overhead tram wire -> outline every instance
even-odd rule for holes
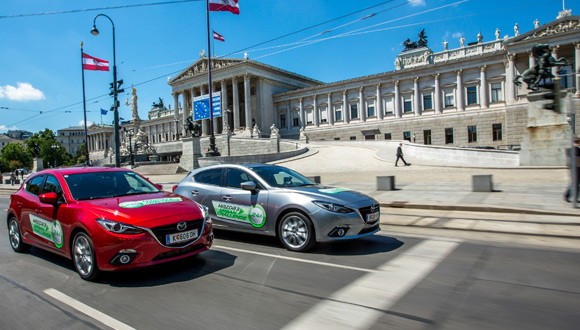
[[[139,4],[119,6],[104,7],[98,8],[82,9],[72,10],[58,11],[50,12],[32,13],[28,14],[6,15],[0,16],[0,19],[6,19],[27,17],[38,16],[54,15],[61,14],[65,14],[96,11],[109,10],[122,9],[138,7],[154,6],[161,5],[176,4],[194,2],[205,2],[205,0],[174,0],[176,1],[159,2],[155,3]]]

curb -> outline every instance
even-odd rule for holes
[[[539,210],[510,207],[483,205],[456,205],[434,204],[421,204],[405,202],[396,202],[386,203],[379,202],[381,207],[398,208],[421,209],[457,211],[483,212],[498,213],[530,214],[535,215],[573,216],[576,217],[580,216],[580,210],[567,212],[565,211],[559,211]]]

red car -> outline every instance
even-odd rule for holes
[[[12,196],[7,217],[10,244],[15,252],[23,252],[34,246],[72,259],[77,272],[84,280],[94,280],[101,271],[114,271],[157,264],[191,256],[209,249],[213,241],[212,222],[206,207],[179,195],[162,191],[160,185],[155,185],[135,172],[119,168],[65,168],[38,172],[30,176]]]

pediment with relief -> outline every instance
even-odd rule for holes
[[[207,61],[206,59],[200,60],[196,63],[191,66],[178,76],[172,80],[175,82],[195,76],[201,74],[207,73]],[[240,63],[239,61],[229,60],[211,60],[212,70],[216,70]]]
[[[580,30],[580,20],[566,20],[568,21],[563,21],[557,24],[550,26],[545,29],[540,30],[525,38],[524,40],[534,39],[535,38],[553,35],[570,31]]]

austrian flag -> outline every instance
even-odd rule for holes
[[[239,15],[239,7],[238,0],[209,0],[209,10],[212,11],[228,11],[234,14]]]
[[[106,71],[109,71],[109,62],[91,56],[83,52],[82,55],[82,66],[84,70]]]
[[[213,38],[220,41],[225,42],[225,38],[221,35],[218,33],[214,31],[213,32]]]

